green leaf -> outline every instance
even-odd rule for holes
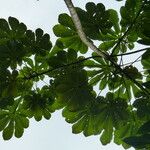
[[[62,25],[58,24],[59,25],[55,25],[53,28],[53,31],[56,36],[61,37],[69,37],[75,35],[75,32],[74,32],[68,28]]]
[[[99,49],[104,50],[102,51],[107,51],[111,49],[112,47],[113,49],[114,44],[115,46],[116,41],[105,41],[107,42],[102,42],[104,43],[100,44]]]
[[[84,117],[81,119],[76,123],[72,126],[72,133],[77,134],[82,132],[86,124],[85,125],[86,121],[86,117]]]
[[[107,123],[104,127],[105,129],[102,134],[100,139],[103,145],[105,145],[111,142],[112,138],[113,126],[111,118],[109,117],[107,121]]]
[[[94,124],[95,120],[95,117],[93,116],[89,116],[86,122],[87,122],[87,123],[84,129],[83,133],[85,137],[93,135],[93,134],[95,131],[95,122]]]
[[[0,114],[0,120],[5,118],[5,116],[6,118],[9,113],[9,112],[3,110],[3,112],[1,109]]]
[[[71,49],[69,49],[67,54],[67,58],[71,61],[70,62],[76,61],[77,57],[77,52],[75,50]]]
[[[88,13],[93,15],[95,13],[96,7],[95,3],[91,2],[88,2],[86,5],[86,9]]]
[[[73,22],[71,18],[68,14],[62,13],[64,14],[60,14],[58,20],[61,25],[68,27],[73,30],[77,30],[76,29]]]
[[[140,128],[138,132],[138,133],[143,134],[145,134],[150,133],[150,121],[149,121],[145,123],[140,127]]]
[[[85,61],[84,62],[84,66],[88,67],[89,68],[95,68],[95,67],[99,68],[100,66],[101,65],[91,60],[87,60]]]
[[[60,40],[65,44],[63,45],[67,48],[73,49],[77,51],[79,51],[83,54],[87,52],[88,48],[81,40],[77,35],[74,35],[70,37],[61,38]]]
[[[148,50],[142,55],[142,59],[141,62],[143,66],[145,69],[149,69],[150,67],[149,58],[150,60],[150,49],[146,49]]]
[[[39,29],[35,29],[37,30],[35,31],[37,39],[39,39],[43,36],[43,32],[44,33],[42,29],[38,28]]]
[[[124,142],[134,147],[139,149],[146,148],[146,146],[148,146],[150,142],[150,134],[145,134],[141,136],[132,136],[124,139]]]
[[[112,136],[112,132],[110,133],[105,130],[104,130],[101,136],[100,140],[103,145],[106,145],[111,142]]]
[[[8,24],[6,20],[4,19],[0,19],[0,28],[3,32],[3,30],[7,32],[10,31],[9,25]]]
[[[80,119],[82,116],[83,118],[84,113],[85,115],[84,111],[80,111],[74,112],[69,111],[66,107],[65,109],[63,109],[62,113],[63,117],[67,118],[64,120],[69,123],[74,123]]]
[[[138,117],[142,118],[147,117],[149,117],[150,111],[150,105],[149,98],[148,98],[144,96],[143,96],[139,98],[134,101],[133,106],[137,109],[137,113]]]
[[[111,9],[107,10],[109,11],[110,17],[110,21],[113,23],[115,31],[117,32],[115,33],[119,33],[120,32],[119,19],[118,15],[116,10]]]
[[[42,112],[41,108],[39,108],[38,106],[35,108],[34,117],[36,121],[40,121],[42,118]]]
[[[9,121],[9,117],[5,117],[1,119],[0,122],[0,131],[2,131],[7,125]]]
[[[29,66],[30,64],[30,67],[34,67],[34,64],[32,59],[30,58],[24,58],[24,61],[28,63]]]
[[[45,119],[49,120],[51,117],[51,115],[49,111],[45,109],[43,113]]]
[[[102,80],[103,74],[99,74],[97,75],[91,79],[90,80],[89,84],[92,85],[96,85],[99,81],[100,83],[101,78]],[[97,72],[96,71],[96,73],[97,73]]]
[[[15,18],[13,17],[9,17],[8,19],[10,26],[12,30],[17,30],[19,25],[19,21]]]
[[[99,89],[102,90],[106,87],[108,81],[107,77],[103,77],[105,78],[102,78],[99,86]]]
[[[54,46],[50,52],[49,55],[49,57],[53,56],[59,52],[60,51],[62,51],[64,47],[63,44],[60,40],[61,39],[57,39],[57,40]]]
[[[25,117],[22,116],[19,118],[21,123],[23,127],[24,128],[28,128],[29,126],[29,120]]]
[[[22,123],[20,119],[16,118],[15,119],[15,134],[14,132],[15,136],[15,137],[19,138],[23,135],[24,131],[24,126],[23,128]]]
[[[8,140],[12,138],[14,130],[14,121],[10,121],[8,125],[3,131],[3,138],[4,140]]]

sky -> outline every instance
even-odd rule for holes
[[[40,123],[33,120],[30,121],[30,128],[26,129],[24,134],[22,138],[18,139],[14,138],[8,141],[3,141],[1,134],[0,135],[0,149],[5,150],[35,150],[63,150],[123,150],[123,148],[112,143],[106,146],[102,146],[99,140],[99,136],[93,136],[86,138],[81,134],[77,135],[71,133],[71,125],[65,122],[61,115],[60,111],[52,114],[52,118],[48,121],[43,119]],[[1,7],[0,12],[0,17],[6,19],[10,16],[18,18],[20,21],[25,23],[29,29],[35,30],[37,28],[42,28],[45,32],[49,33],[53,42],[57,40],[52,31],[52,27],[57,23],[58,15],[61,13],[68,12],[68,11],[63,0],[38,0],[40,1],[34,0],[0,0]],[[120,2],[116,2],[115,0],[90,0],[96,3],[101,2],[105,4],[107,8],[113,8],[118,9],[124,3]],[[79,6],[83,8],[85,4],[89,0],[82,0],[78,1],[73,0],[75,6]]]

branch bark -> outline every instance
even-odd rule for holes
[[[104,58],[110,57],[109,56],[107,53],[100,50],[91,42],[89,41],[84,32],[82,27],[81,22],[78,16],[73,4],[71,0],[64,0],[68,9],[69,10],[73,21],[77,30],[77,32],[79,36],[83,43],[93,50],[95,52],[100,56]]]
[[[106,59],[111,62],[118,71],[123,75],[129,79],[137,85],[149,98],[150,96],[150,94],[148,90],[144,88],[141,84],[134,79],[126,72],[114,61],[113,60],[111,56],[105,52],[104,52],[96,47],[91,41],[89,41],[84,32],[82,27],[81,22],[79,18],[75,8],[72,2],[72,0],[64,0],[64,1],[66,4],[71,15],[72,19],[74,23],[78,34],[83,43],[89,47],[100,56],[105,59]]]

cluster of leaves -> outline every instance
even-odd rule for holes
[[[44,101],[47,95],[46,103],[41,100],[33,101],[31,92],[34,84],[34,80],[24,80],[32,74],[41,70],[48,67],[44,61],[46,56],[49,52],[52,46],[49,35],[47,34],[43,34],[43,29],[38,29],[34,32],[30,30],[28,30],[25,24],[21,23],[15,18],[9,16],[8,22],[4,19],[0,19],[0,79],[1,77],[0,84],[0,130],[3,131],[3,138],[6,140],[10,139],[14,134],[18,139],[23,135],[24,129],[29,126],[29,117],[32,117],[31,113],[33,108],[32,105],[33,104],[35,109],[37,105],[43,108],[43,114],[46,119],[49,119],[50,117],[49,111],[45,108],[48,104],[48,99],[50,99],[50,94],[45,94],[50,92],[50,87],[47,93],[47,89],[43,87],[42,90],[38,91],[38,95],[37,99],[44,97]],[[39,115],[40,111],[37,109],[34,114],[35,119],[40,120],[41,115]],[[43,78],[41,77],[35,80],[38,81]],[[30,100],[26,102],[27,96]],[[32,58],[32,57],[35,57],[34,62]],[[41,103],[38,102],[41,101]],[[43,104],[43,106],[40,105]]]
[[[95,99],[92,100],[90,104],[85,107],[85,109],[77,111],[69,111],[66,107],[63,111],[63,115],[68,123],[74,123],[72,127],[72,132],[76,134],[82,132],[85,136],[96,135],[101,133],[102,132],[101,138],[100,139],[103,145],[109,144],[112,139],[114,129],[118,129],[121,123],[128,120],[128,116],[129,112],[127,109],[127,102],[123,99],[118,97],[116,99],[113,93],[108,93],[105,98],[102,96],[100,96]]]
[[[76,134],[83,132],[84,136],[100,135],[100,140],[103,145],[109,144],[112,140],[118,145],[122,144],[124,148],[129,148],[131,145],[137,149],[145,148],[149,149],[150,141],[150,130],[149,126],[150,114],[150,101],[149,103],[150,91],[150,50],[147,46],[141,57],[141,64],[144,70],[141,73],[134,64],[136,61],[130,63],[124,64],[124,55],[131,54],[134,47],[135,42],[146,45],[150,45],[149,27],[150,5],[149,0],[126,0],[125,6],[121,7],[119,16],[117,11],[112,9],[106,10],[105,6],[101,3],[96,4],[92,2],[86,4],[86,9],[76,8],[77,13],[81,21],[85,34],[90,41],[95,40],[99,43],[99,49],[110,54],[110,59],[119,66],[123,70],[122,72],[108,59],[100,57],[96,53],[92,53],[92,57],[79,56],[87,53],[88,48],[81,40],[78,34],[71,17],[67,14],[60,14],[58,19],[59,24],[55,25],[53,29],[54,33],[58,38],[54,46],[51,44],[49,35],[44,33],[42,29],[36,29],[35,32],[28,30],[26,26],[15,18],[9,16],[8,21],[4,19],[0,19],[0,107],[0,129],[3,133],[3,137],[6,141],[14,135],[18,138],[22,136],[25,128],[29,127],[29,119],[33,117],[36,121],[40,121],[43,117],[46,119],[50,119],[52,113],[58,109],[63,109],[62,114],[66,121],[72,124],[72,132]],[[41,87],[37,87],[39,83],[43,83]],[[106,94],[101,94],[104,90]]]
[[[26,115],[22,112],[21,113],[19,105],[20,99],[17,99],[12,106],[10,106],[0,111],[0,131],[3,131],[3,136],[4,140],[9,140],[13,135],[14,133],[15,137],[20,138],[23,134],[25,128],[28,128],[29,124],[29,120]]]

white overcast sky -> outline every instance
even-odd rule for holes
[[[0,135],[0,149],[3,150],[47,150],[105,150],[123,150],[123,148],[114,144],[110,144],[106,146],[102,146],[99,140],[99,136],[93,136],[86,138],[81,134],[79,135],[75,135],[71,133],[71,125],[65,122],[62,117],[60,112],[55,112],[57,113],[52,114],[52,118],[48,121],[43,119],[41,122],[30,121],[30,127],[25,130],[23,137],[19,139],[13,138],[9,141],[3,141],[1,134]],[[7,18],[11,16],[18,18],[20,21],[25,23],[29,29],[35,29],[40,27],[46,32],[50,34],[53,41],[56,40],[52,32],[52,28],[57,22],[58,15],[63,12],[69,12],[66,8],[63,0],[38,0],[40,1],[32,0],[0,0],[1,9],[0,10],[0,18]],[[101,2],[105,4],[107,8],[113,8],[118,9],[122,4],[121,2],[117,2],[114,0],[91,0],[96,3]],[[84,7],[85,3],[90,0],[74,0],[76,6]]]

